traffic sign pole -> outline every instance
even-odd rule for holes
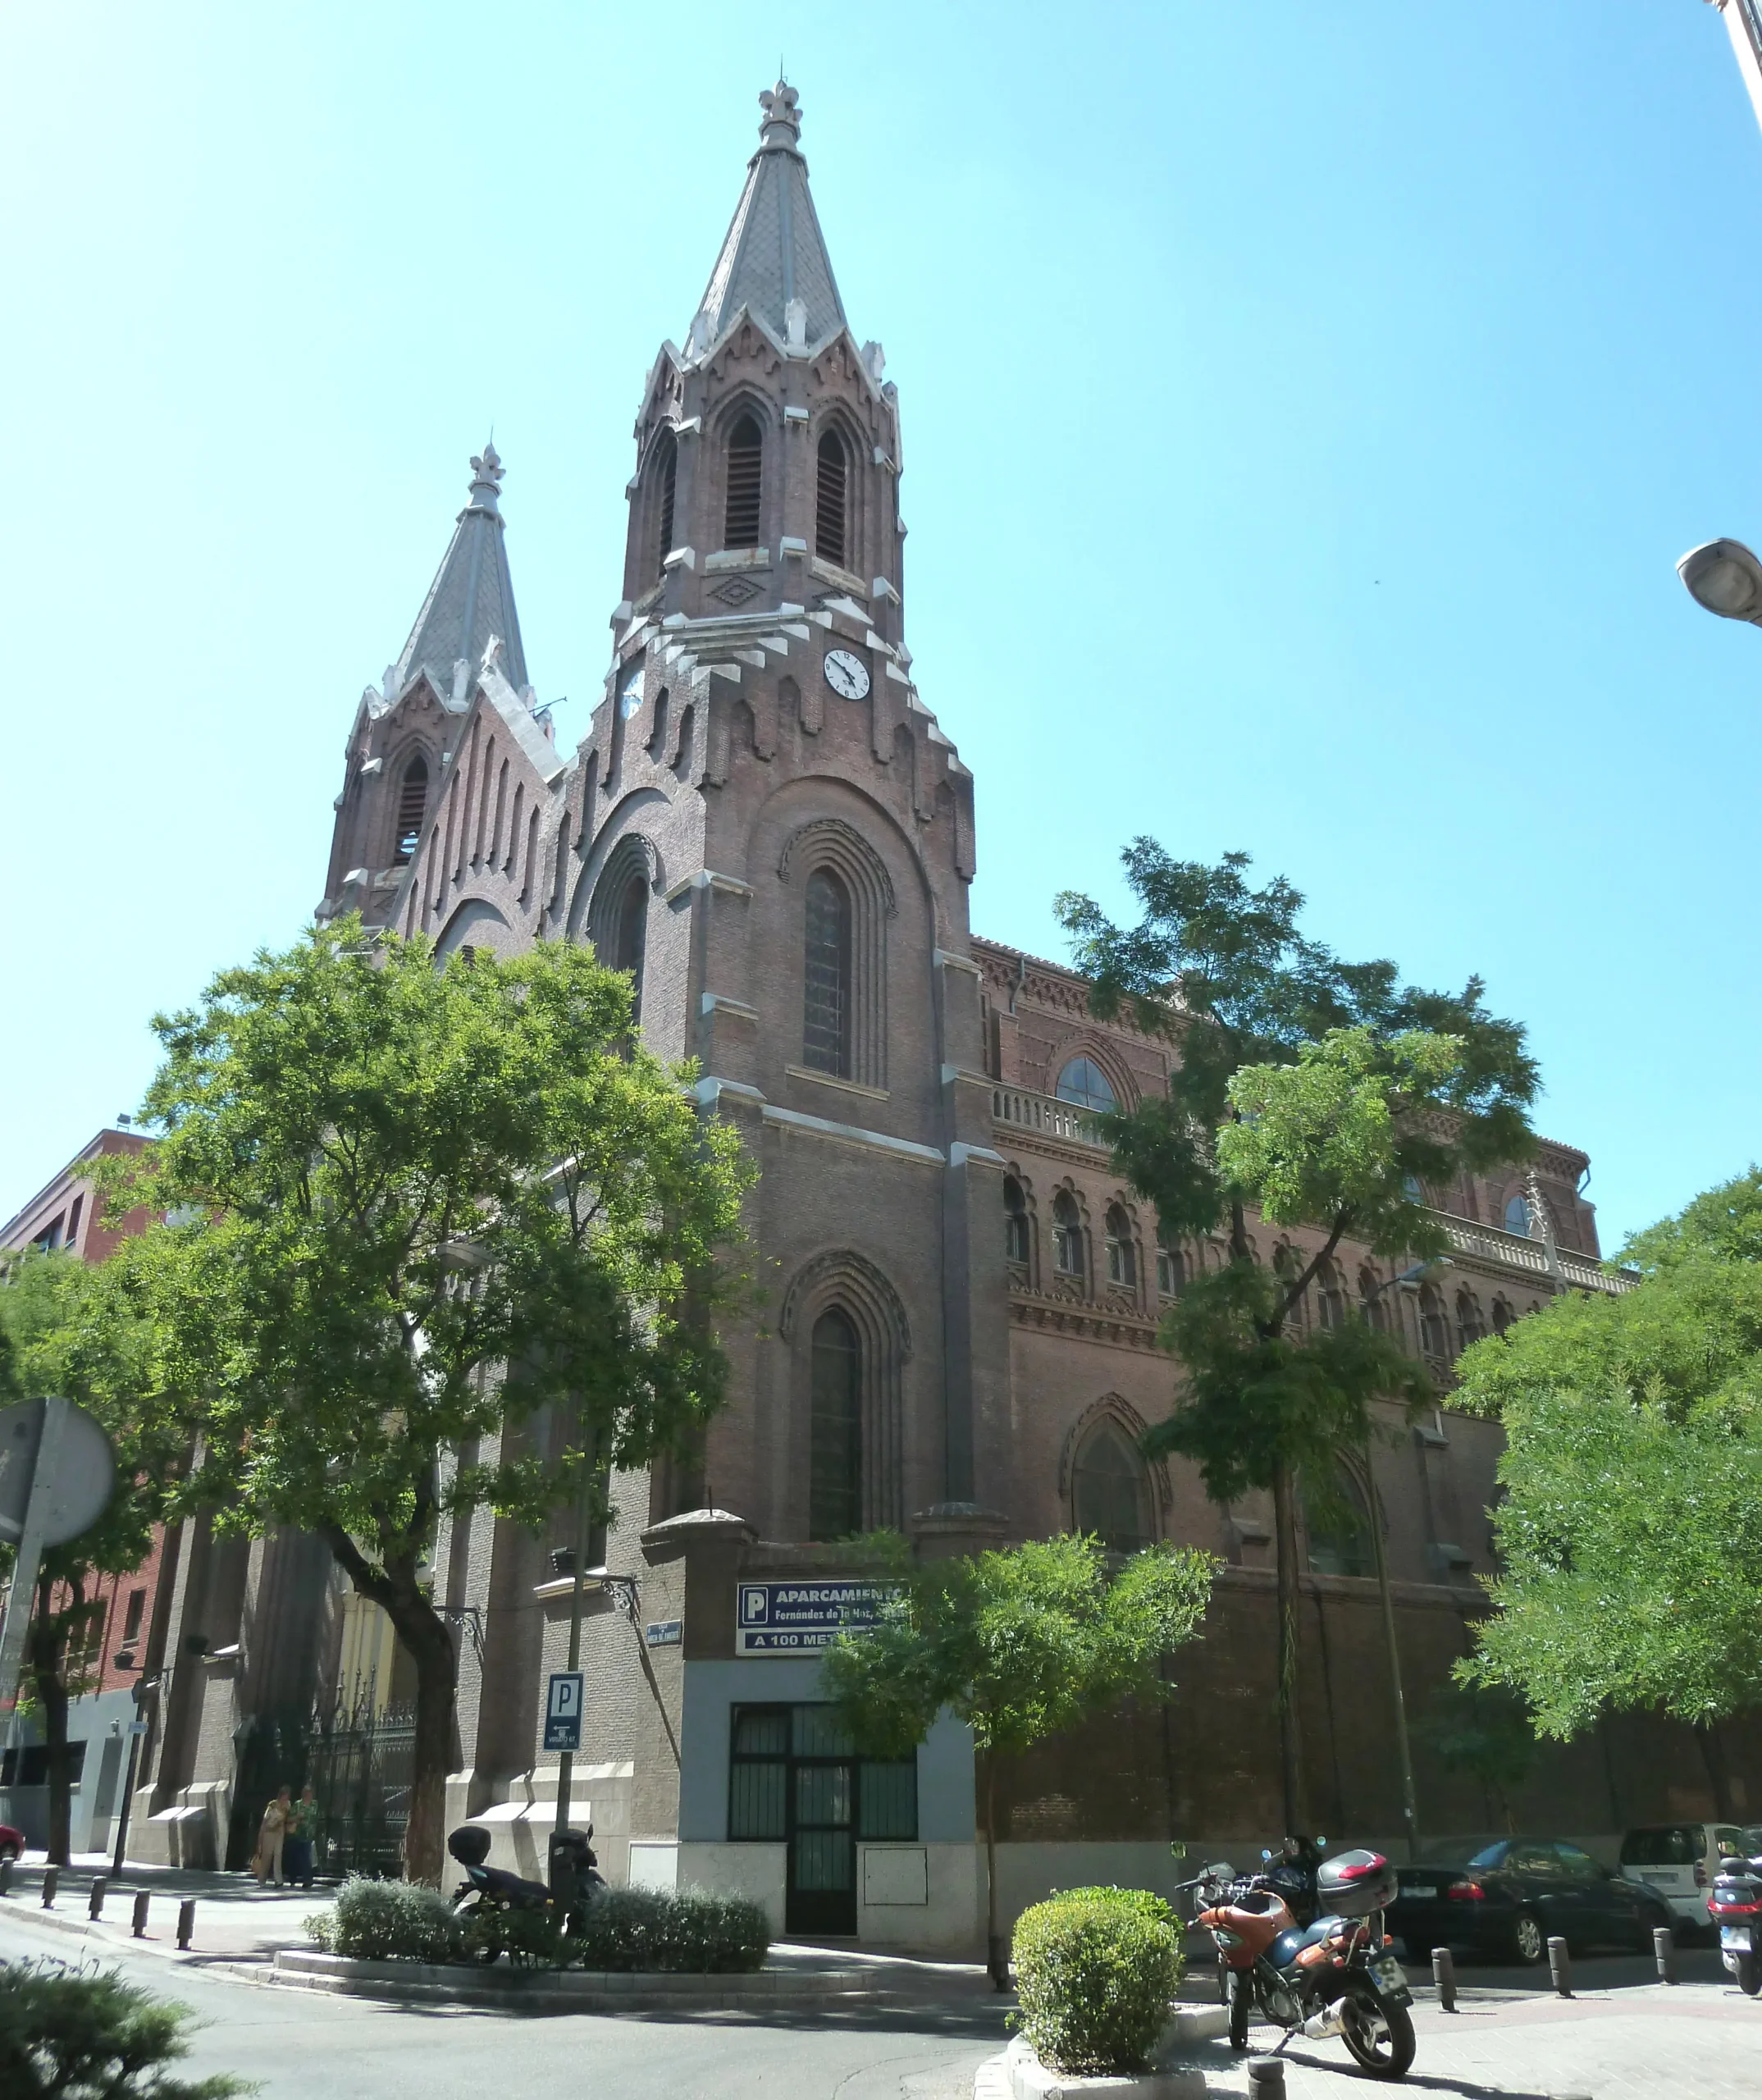
[[[49,1520],[50,1505],[56,1491],[58,1463],[70,1405],[63,1398],[45,1399],[29,1500],[25,1508],[0,1641],[0,1728],[10,1723],[14,1716],[27,1626],[30,1620]]]
[[[573,1585],[567,1669],[573,1673],[579,1671],[585,1565],[591,1542],[593,1468],[585,1463],[585,1447],[583,1475],[577,1506],[576,1535],[573,1558]],[[573,1753],[564,1750],[559,1755],[555,1830],[560,1833],[568,1828],[573,1772]]]

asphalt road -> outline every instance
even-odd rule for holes
[[[573,2015],[536,2016],[393,2007],[228,1979],[148,1955],[106,1949],[103,1961],[131,1981],[190,2006],[200,2022],[187,2067],[197,2075],[223,2070],[258,2082],[264,2100],[504,2100],[591,2092],[609,2100],[971,2100],[975,2068],[1005,2041],[1002,2010],[982,2000],[955,2000],[926,2014],[870,2011],[838,2016],[641,2019]],[[0,1958],[76,1957],[85,1950],[13,1914],[0,1913]]]

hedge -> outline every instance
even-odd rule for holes
[[[1013,1952],[1020,2011],[1011,2018],[1044,2066],[1071,2075],[1135,2072],[1143,2069],[1166,2021],[1182,1972],[1181,1933],[1162,1900],[1146,1891],[1093,1888],[1059,1894],[1023,1912],[1015,1928]]]
[[[758,1970],[763,1965],[771,1936],[763,1907],[745,1898],[704,1893],[605,1889],[596,1895],[577,1916],[578,1930],[564,1938],[553,1911],[468,1911],[459,1918],[436,1891],[413,1884],[354,1877],[344,1882],[331,1911],[315,1912],[307,1921],[311,1938],[326,1952],[359,1959],[490,1963],[504,1952],[516,1965],[582,1968],[619,1972],[728,1973]]]

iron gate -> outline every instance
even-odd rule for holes
[[[315,1858],[318,1870],[329,1877],[349,1873],[395,1879],[401,1872],[401,1856],[413,1778],[415,1719],[413,1707],[390,1707],[376,1713],[366,1707],[348,1714],[340,1709],[326,1720],[315,1720],[310,1742],[308,1774],[320,1811]]]

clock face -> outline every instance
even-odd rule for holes
[[[860,701],[869,694],[870,685],[870,672],[861,659],[847,650],[829,651],[824,661],[827,681],[836,692],[847,700]]]

